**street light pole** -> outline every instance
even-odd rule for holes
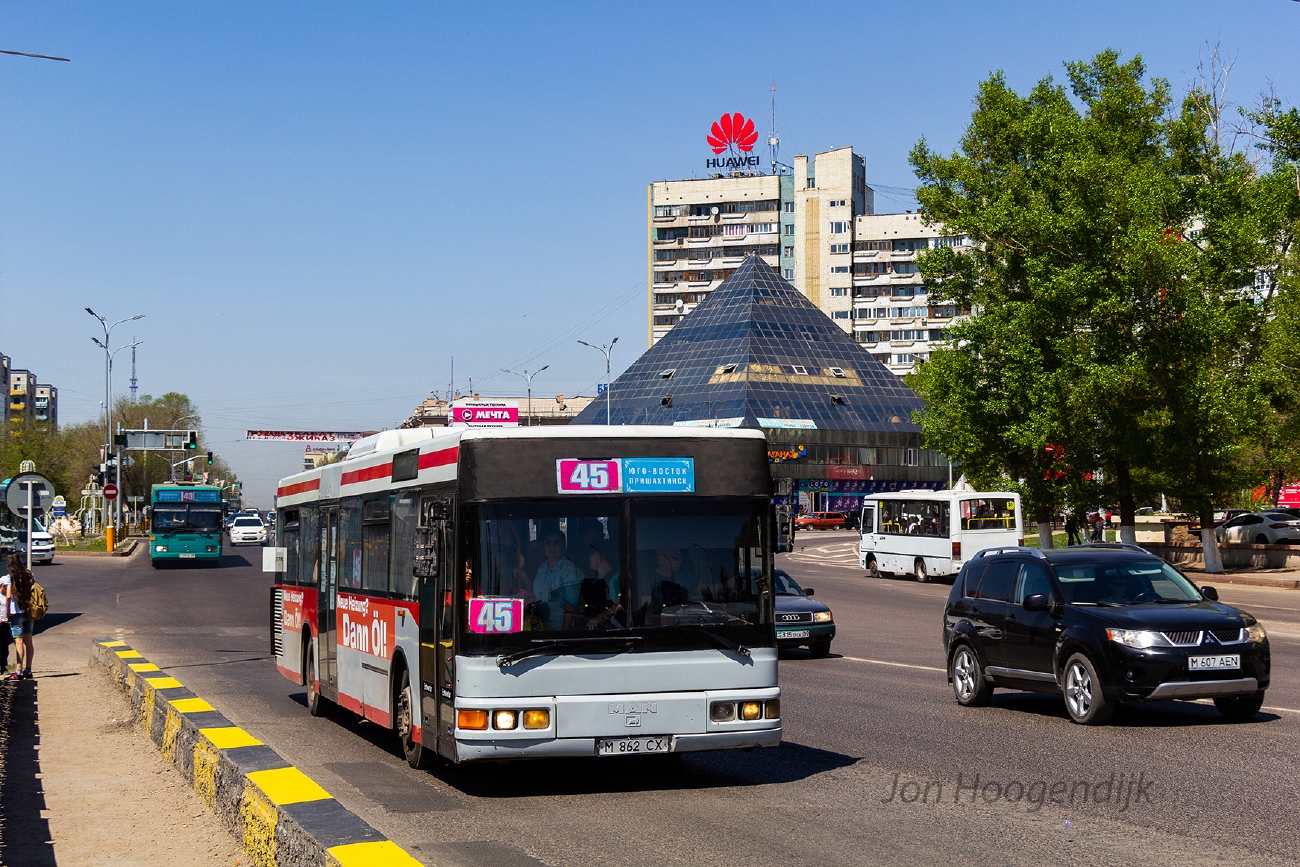
[[[109,351],[111,331],[116,325],[145,318],[144,313],[119,320],[109,325],[104,317],[96,313],[87,306],[85,310],[99,321],[104,331],[104,338],[102,342],[96,337],[91,340],[105,351],[105,426],[106,430],[105,445],[105,455],[113,455],[111,385],[111,369],[113,352]],[[105,524],[108,525],[111,509],[105,501]],[[120,502],[116,513],[120,517]],[[114,520],[112,529],[116,530],[116,520]]]
[[[531,386],[532,378],[549,367],[549,365],[546,365],[531,373],[525,369],[521,372],[503,369],[504,372],[520,376],[526,380],[527,398],[528,426],[531,426],[532,417],[531,410]]]
[[[611,425],[611,410],[610,406],[611,392],[611,386],[610,373],[611,369],[610,358],[613,346],[617,343],[618,337],[616,337],[608,344],[603,344],[599,347],[582,340],[576,341],[581,344],[597,350],[604,354],[606,362],[606,388],[607,426]]]

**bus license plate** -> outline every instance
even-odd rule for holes
[[[181,553],[178,558],[185,559],[192,559],[196,558],[196,554],[192,553]]]
[[[1219,670],[1240,669],[1240,655],[1220,655],[1218,656],[1194,656],[1188,658],[1188,671]]]
[[[669,737],[647,737],[643,738],[596,739],[596,754],[602,756],[643,754],[671,752],[671,743]]]
[[[778,639],[802,639],[810,637],[810,630],[787,630],[785,631],[778,631],[777,635]]]

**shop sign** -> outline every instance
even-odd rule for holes
[[[716,157],[705,161],[708,169],[732,171],[758,168],[761,163],[759,156],[750,153],[758,137],[753,119],[744,117],[740,112],[724,114],[712,124],[706,139]],[[727,156],[719,156],[725,152]]]

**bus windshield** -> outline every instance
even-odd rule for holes
[[[192,505],[156,503],[153,508],[152,531],[157,534],[183,532],[216,533],[221,531],[221,512],[219,508]]]
[[[743,499],[682,502],[665,499],[602,499],[598,501],[539,501],[494,503],[473,507],[477,517],[464,564],[466,607],[462,619],[469,645],[488,651],[506,646],[526,647],[538,638],[561,640],[617,632],[641,634],[637,648],[716,646],[701,630],[724,634],[729,641],[763,643],[770,626],[771,593],[766,579],[766,506],[762,501]]]

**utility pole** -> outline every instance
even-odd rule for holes
[[[100,322],[104,332],[103,342],[93,336],[91,341],[104,350],[105,356],[105,457],[114,455],[114,443],[112,427],[111,378],[112,357],[116,352],[129,347],[121,347],[117,350],[110,350],[110,338],[112,329],[123,322],[143,319],[145,315],[141,314],[119,320],[109,325],[105,317],[95,313],[91,308],[85,307],[86,311]],[[106,534],[106,544],[110,553],[113,549],[113,534],[117,526],[114,514],[120,517],[120,502],[116,504],[117,508],[115,512],[110,505],[111,501],[105,500],[104,511],[105,526],[112,522],[112,531]],[[133,347],[144,341],[136,341],[129,345]]]
[[[519,372],[503,369],[504,372],[520,376],[525,379],[527,390],[527,398],[528,426],[531,426],[532,419],[531,408],[531,386],[532,378],[550,366],[546,365],[531,373],[526,370]]]
[[[610,378],[611,372],[611,367],[610,356],[613,346],[617,343],[618,337],[616,337],[608,344],[603,344],[599,347],[582,340],[576,341],[582,345],[587,346],[603,353],[605,357],[606,365],[606,387],[605,391],[606,397],[607,419],[606,423],[608,427],[611,423],[611,405],[610,405],[612,385]]]

